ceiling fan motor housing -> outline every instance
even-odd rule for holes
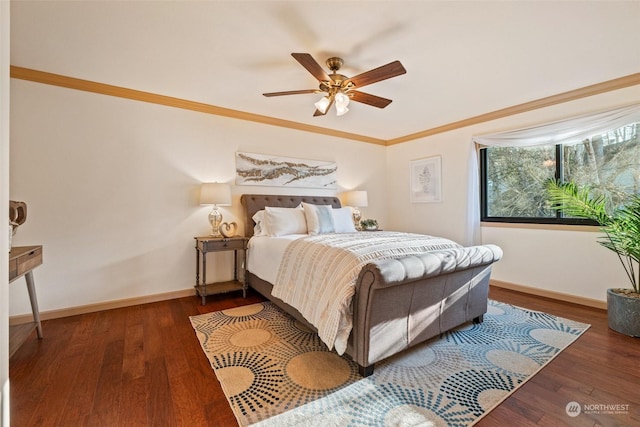
[[[343,59],[338,57],[332,57],[328,59],[327,58],[326,63],[328,67],[331,71],[335,72],[341,68],[344,63]]]

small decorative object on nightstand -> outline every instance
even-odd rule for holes
[[[361,230],[364,231],[377,231],[379,230],[377,220],[373,219],[365,219],[361,221],[360,222]]]
[[[246,297],[246,291],[247,289],[245,263],[248,238],[241,236],[237,236],[226,238],[222,237],[205,236],[201,237],[195,237],[196,243],[196,282],[195,287],[197,295],[201,296],[203,306],[206,302],[206,296],[209,295],[229,292],[239,290],[243,290],[243,297]],[[221,252],[224,251],[234,251],[234,280],[223,282],[207,283],[206,276],[206,255],[210,252]],[[238,267],[238,251],[242,251],[243,256],[242,281],[239,280]]]
[[[237,224],[236,222],[226,223],[228,222],[223,222],[219,227],[219,231],[222,236],[228,238],[235,236],[237,231]]]
[[[368,198],[367,191],[361,190],[356,191],[350,191],[343,193],[344,201],[346,206],[351,206],[353,210],[353,220],[356,230],[361,230],[360,222],[361,216],[360,207],[368,207]]]

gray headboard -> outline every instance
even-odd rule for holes
[[[252,237],[255,224],[252,218],[256,212],[268,206],[275,207],[286,207],[295,208],[302,202],[319,205],[330,205],[335,208],[341,208],[341,203],[338,197],[330,196],[307,196],[285,195],[246,194],[241,196],[241,202],[244,208],[245,218],[245,233],[246,237]]]

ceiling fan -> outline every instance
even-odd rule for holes
[[[398,60],[349,78],[337,73],[344,63],[343,59],[336,57],[332,57],[326,60],[327,67],[332,71],[328,75],[309,53],[292,53],[291,55],[308,71],[319,81],[319,89],[312,89],[265,93],[263,95],[267,97],[314,93],[324,93],[323,99],[315,103],[316,109],[314,116],[324,115],[335,102],[338,117],[349,111],[347,107],[350,100],[380,108],[384,108],[392,102],[392,100],[369,94],[358,90],[360,88],[370,84],[401,75],[407,72]]]

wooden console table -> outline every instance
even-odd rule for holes
[[[11,357],[26,340],[34,329],[36,329],[38,338],[42,339],[43,335],[36,295],[35,287],[32,270],[36,267],[42,264],[42,245],[37,246],[33,246],[13,247],[9,253],[9,284],[24,275],[26,280],[27,290],[29,295],[33,317],[33,322],[18,325],[10,326],[9,341],[9,357]]]

